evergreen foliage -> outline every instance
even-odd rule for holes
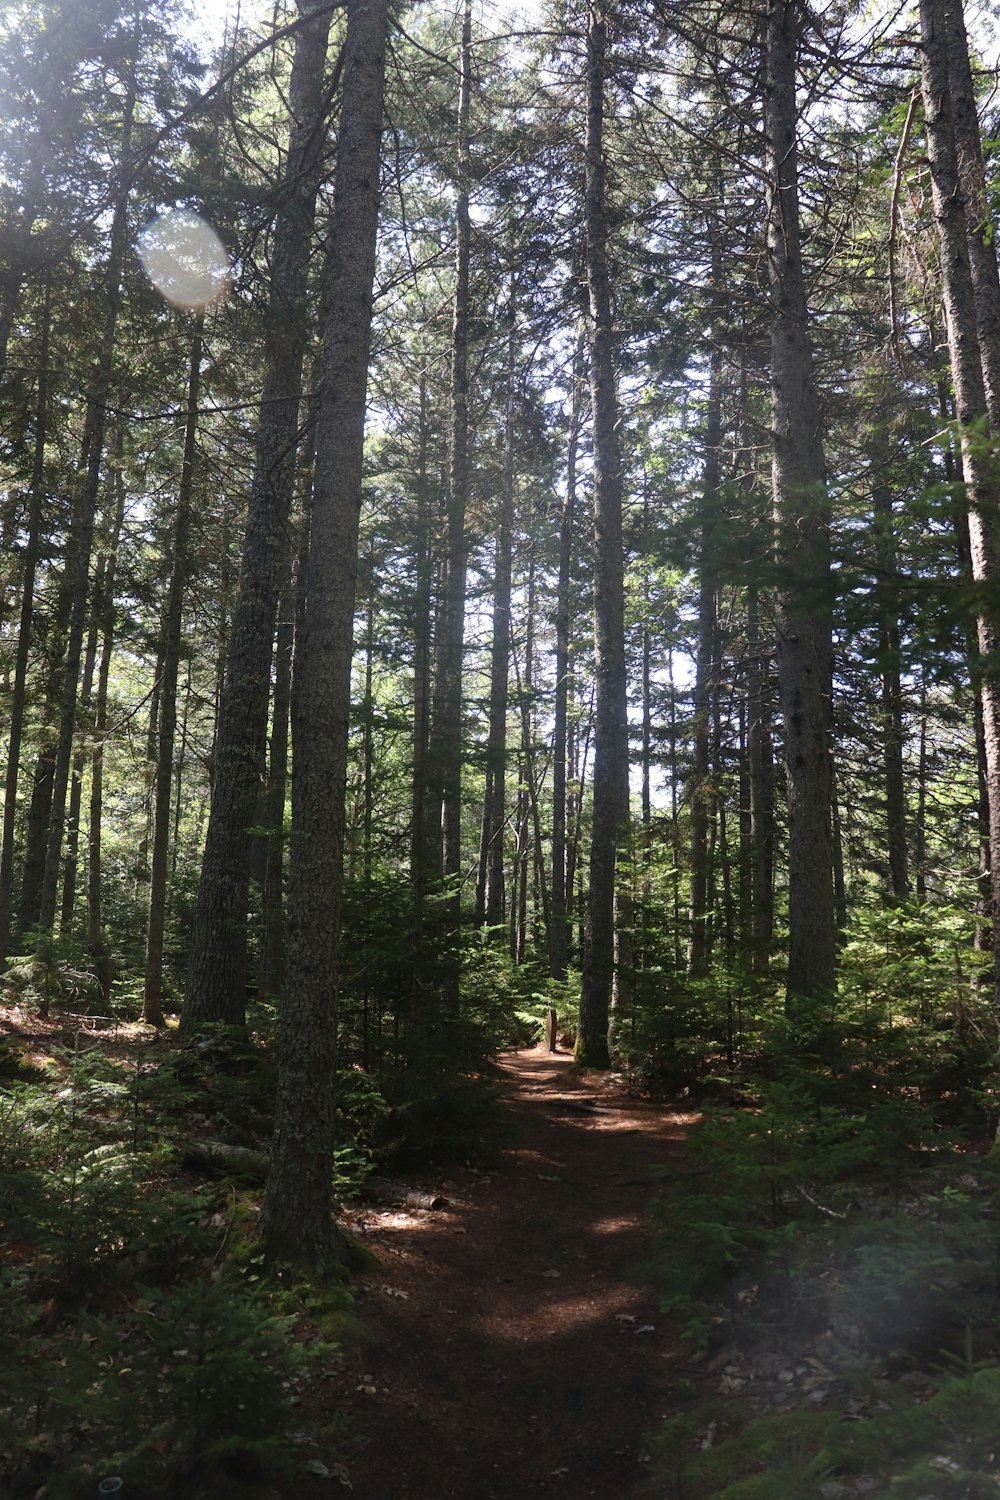
[[[225,1141],[255,1141],[271,1095],[261,1051],[222,1031],[189,1048],[136,1057],[107,1056],[101,1045],[52,1053],[46,1077],[8,1080],[0,1090],[0,1220],[5,1246],[0,1336],[8,1353],[0,1379],[0,1482],[13,1497],[34,1495],[39,1486],[66,1499],[92,1493],[95,1474],[115,1472],[144,1495],[260,1493],[265,1480],[293,1471],[293,1398],[312,1366],[336,1356],[336,1345],[296,1332],[302,1318],[341,1334],[350,1326],[350,1295],[344,1286],[318,1296],[291,1282],[266,1281],[254,1226],[260,1210],[241,1198],[236,1181],[200,1179],[179,1168],[186,1138],[199,1127]],[[341,1192],[355,1191],[373,1163],[364,1135],[380,1108],[361,1089],[344,1115],[356,1124],[344,1137],[334,1168]]]
[[[102,1455],[153,1488],[281,1468],[295,1339],[257,1278],[249,1224],[230,1262],[214,1220],[266,1173],[279,1270],[313,1209],[313,1264],[332,1259],[328,1191],[350,1195],[374,1169],[487,1160],[504,1134],[490,1077],[497,1050],[538,1037],[551,1007],[585,1063],[621,1072],[631,1089],[707,1104],[688,1173],[671,1193],[654,1274],[695,1341],[833,1338],[845,1361],[959,1359],[928,1400],[836,1430],[823,1412],[763,1417],[692,1463],[690,1486],[777,1500],[898,1452],[886,1494],[987,1493],[997,1348],[995,1161],[985,1152],[1000,1119],[1000,701],[996,444],[1000,443],[1000,285],[995,262],[991,69],[957,2],[922,0],[916,12],[703,0],[548,4],[529,28],[504,13],[399,6],[356,45],[371,6],[234,8],[224,35],[197,36],[176,0],[18,0],[0,21],[0,761],[0,1000],[12,1034],[0,1047],[0,1247],[10,1264],[10,1338],[54,1373],[48,1393],[3,1371],[16,1484],[74,1484]],[[145,276],[138,248],[149,222],[175,208],[210,220],[234,262],[228,295],[204,308],[167,304]],[[31,1054],[35,1024],[77,1047]],[[212,1346],[220,1361],[196,1409],[190,1399]],[[966,1437],[942,1443],[964,1401]],[[314,1126],[312,1152],[281,1154]],[[140,1013],[157,1034],[134,1044]]]
[[[784,1023],[768,1026],[750,1072],[738,1073],[733,1103],[709,1106],[692,1144],[694,1161],[664,1202],[659,1248],[647,1271],[662,1289],[665,1307],[686,1319],[686,1335],[709,1352],[726,1348],[752,1363],[774,1349],[790,1368],[819,1369],[822,1409],[795,1403],[762,1414],[740,1397],[682,1412],[666,1424],[653,1446],[676,1471],[676,1495],[707,1494],[738,1500],[812,1492],[835,1494],[840,1478],[877,1474],[879,1495],[988,1494],[995,1489],[995,1444],[985,1418],[996,1382],[998,1268],[1000,1260],[995,1156],[967,1150],[994,1123],[994,1057],[965,1043],[984,1018],[982,1008],[966,1018],[964,1036],[922,1004],[920,987],[909,1004],[898,990],[878,1001],[873,984],[839,1006],[836,1018],[790,1035]],[[956,1109],[952,1090],[956,1058],[961,1077],[978,1077],[980,1087]],[[895,935],[900,964],[906,923],[895,911],[880,936]],[[923,1371],[916,1386],[897,1383],[892,1375]]]

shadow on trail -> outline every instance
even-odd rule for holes
[[[534,1494],[633,1500],[649,1492],[640,1441],[663,1416],[662,1393],[670,1382],[670,1337],[652,1291],[631,1279],[649,1244],[648,1204],[659,1192],[657,1169],[675,1157],[693,1117],[625,1098],[611,1090],[606,1075],[575,1076],[569,1055],[533,1050],[501,1058],[502,1083],[514,1121],[514,1142],[490,1172],[463,1171],[444,1185],[452,1210],[440,1216],[393,1212],[359,1214],[354,1226],[380,1258],[380,1269],[362,1282],[360,1309],[373,1341],[349,1353],[343,1372],[324,1386],[332,1411],[348,1409],[354,1434],[344,1460],[358,1500],[515,1500]],[[311,1480],[297,1494],[330,1493]]]

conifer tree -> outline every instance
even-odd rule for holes
[[[281,1015],[279,1070],[271,1164],[265,1203],[265,1239],[270,1255],[325,1276],[343,1256],[344,1248],[331,1216],[339,935],[343,878],[344,820],[359,516],[379,197],[387,16],[385,0],[348,0],[341,129],[338,137],[334,213],[326,271],[324,340],[318,397],[315,473],[301,627],[295,649],[292,720],[295,763],[288,896],[287,992]]]
[[[796,87],[799,35],[804,13],[797,0],[767,0],[764,102],[768,211],[768,276],[771,294],[772,479],[777,550],[782,582],[778,603],[778,672],[782,709],[788,809],[789,950],[788,1001],[826,999],[834,992],[836,964],[832,831],[832,643],[829,512],[820,418],[809,338],[799,214]]]
[[[596,691],[591,845],[586,935],[576,1056],[584,1066],[608,1066],[608,1033],[615,946],[615,884],[618,855],[624,843],[628,816],[628,735],[624,624],[624,562],[622,528],[622,466],[611,295],[607,249],[607,203],[604,152],[604,122],[608,16],[602,0],[593,0],[588,8],[585,221],[589,345],[594,457],[594,594]]]
[[[214,748],[215,779],[191,945],[182,1026],[187,1033],[210,1021],[241,1025],[245,1019],[250,828],[255,820],[264,752],[276,612],[288,550],[287,531],[297,445],[303,362],[309,326],[307,279],[324,138],[327,91],[326,63],[331,14],[329,7],[304,0],[289,84],[289,140],[276,221],[266,337],[267,361],[256,435],[256,449],[239,580]]]

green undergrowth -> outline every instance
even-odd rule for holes
[[[184,1142],[203,1137],[241,1146],[252,1156],[265,1139],[269,1063],[244,1041],[216,1033],[192,1047],[111,1048],[108,1039],[36,1054],[32,1065],[8,1067],[0,1083],[0,1483],[3,1496],[69,1500],[93,1494],[102,1475],[121,1474],[131,1497],[263,1495],[278,1477],[296,1475],[311,1454],[330,1459],[336,1434],[301,1430],[295,1407],[303,1384],[335,1361],[338,1342],[357,1328],[347,1284],[316,1288],[295,1283],[278,1268],[265,1269],[256,1234],[261,1190],[232,1176],[194,1173],[186,1166]]]
[[[294,1473],[298,1464],[293,1403],[310,1369],[332,1354],[328,1347],[306,1346],[294,1334],[296,1316],[276,1312],[266,1291],[203,1274],[165,1288],[133,1287],[122,1307],[103,1312],[79,1310],[50,1329],[41,1324],[30,1295],[16,1284],[6,1286],[4,1321],[17,1324],[17,1355],[0,1378],[0,1431],[5,1458],[7,1495],[34,1495],[39,1483],[53,1500],[93,1494],[96,1479],[111,1472],[124,1477],[130,1495],[199,1495],[255,1493],[269,1480]]]
[[[1000,1442],[995,1421],[1000,1404],[1000,1364],[955,1361],[952,1368],[939,1369],[931,1392],[917,1399],[909,1389],[884,1379],[870,1384],[873,1396],[866,1404],[853,1397],[847,1408],[757,1413],[737,1404],[703,1404],[666,1422],[650,1447],[653,1460],[662,1466],[671,1500],[842,1500],[858,1492],[891,1500],[986,1500],[1000,1492]]]
[[[13,1500],[69,1500],[93,1494],[102,1475],[123,1476],[130,1498],[261,1496],[305,1473],[310,1460],[333,1473],[342,1434],[301,1421],[299,1393],[333,1367],[339,1345],[362,1335],[347,1283],[310,1287],[265,1260],[258,1233],[276,1080],[277,1011],[257,1004],[246,1032],[211,1026],[183,1044],[169,1031],[150,1041],[121,1013],[102,1020],[67,1009],[63,960],[55,953],[49,969],[33,968],[7,997],[19,1006],[50,1012],[50,1029],[0,1044],[0,1406],[0,1494]],[[458,1021],[409,1025],[397,1035],[368,1036],[368,1065],[357,1048],[350,994],[345,1003],[331,1182],[341,1201],[360,1193],[370,1173],[488,1160],[503,1137],[503,1118],[492,1077],[489,1033],[495,1011],[507,1013],[511,994],[494,981],[505,965],[484,963],[469,987],[474,997]]]
[[[677,1500],[810,1500],[834,1500],[857,1492],[938,1500],[1000,1493],[1000,1159],[987,1148],[995,1130],[996,1083],[988,1028],[965,993],[962,1015],[932,1006],[923,991],[911,1006],[852,986],[848,980],[836,1009],[776,1017],[763,1027],[754,1050],[718,1076],[725,1102],[706,1107],[683,1168],[672,1177],[659,1209],[661,1224],[647,1271],[706,1371],[730,1369],[731,1377],[708,1374],[698,1386],[721,1395],[691,1402],[695,1387],[674,1393],[681,1408],[652,1443]],[[802,1382],[803,1361],[823,1374]]]

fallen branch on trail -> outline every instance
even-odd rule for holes
[[[588,1100],[557,1098],[543,1100],[547,1107],[558,1110],[590,1115],[601,1113],[607,1114],[615,1112],[611,1109]]]

